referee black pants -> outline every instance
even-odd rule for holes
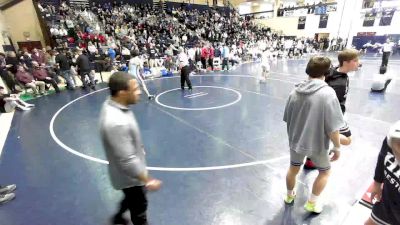
[[[191,82],[189,78],[190,70],[189,66],[185,66],[181,68],[181,88],[184,89],[185,83],[186,81],[186,83],[189,88],[189,89],[193,89],[192,88]]]
[[[390,53],[392,52],[383,52],[382,61],[382,66],[386,66],[387,67],[389,59]]]

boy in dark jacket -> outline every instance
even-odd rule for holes
[[[325,82],[335,90],[337,98],[338,98],[343,115],[346,110],[345,104],[349,87],[349,78],[347,73],[358,70],[359,64],[358,51],[351,49],[345,49],[338,54],[339,67],[335,67],[331,69],[329,73],[325,77]],[[351,142],[351,132],[346,122],[346,125],[340,129],[340,141],[342,145],[349,145]],[[314,169],[315,167],[312,161],[308,157],[304,167],[306,169]]]

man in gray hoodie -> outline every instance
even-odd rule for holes
[[[340,156],[340,137],[339,130],[344,125],[344,121],[339,102],[334,91],[324,80],[324,74],[328,73],[331,61],[326,57],[312,57],[307,64],[306,72],[309,76],[308,80],[301,83],[291,92],[286,105],[283,119],[287,124],[287,131],[289,140],[291,164],[286,177],[287,195],[284,201],[288,204],[292,204],[296,196],[295,191],[296,177],[306,156],[312,159],[319,171],[319,175],[315,180],[312,189],[312,193],[304,207],[307,211],[314,213],[320,213],[322,210],[322,205],[317,201],[319,196],[325,187],[330,174],[330,161],[336,161]],[[330,139],[333,143],[334,147],[329,151]]]
[[[122,190],[125,196],[121,204],[120,210],[113,218],[113,224],[129,224],[123,217],[123,213],[129,209],[133,225],[148,225],[146,213],[147,209],[147,201],[146,192],[158,190],[161,185],[161,181],[149,177],[146,167],[145,153],[138,125],[136,120],[132,112],[127,106],[138,103],[141,92],[138,82],[130,75],[124,72],[116,72],[110,78],[109,83],[109,87],[111,94],[111,98],[107,99],[102,108],[100,116],[100,129],[101,137],[107,158],[109,162],[108,168],[113,187],[118,190]]]

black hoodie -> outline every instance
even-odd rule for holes
[[[349,85],[349,78],[347,74],[338,71],[338,67],[335,67],[330,70],[330,72],[325,78],[326,83],[334,89],[335,91],[341,107],[342,113],[345,113],[346,109],[345,106]]]

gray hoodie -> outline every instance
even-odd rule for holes
[[[299,84],[296,87],[291,93],[287,101],[283,119],[287,124],[287,130],[289,141],[290,150],[294,151],[298,153],[308,155],[318,154],[329,150],[329,146],[330,140],[328,135],[332,132],[339,130],[344,125],[344,121],[339,102],[333,89],[327,85],[325,81],[318,79],[311,79]]]

